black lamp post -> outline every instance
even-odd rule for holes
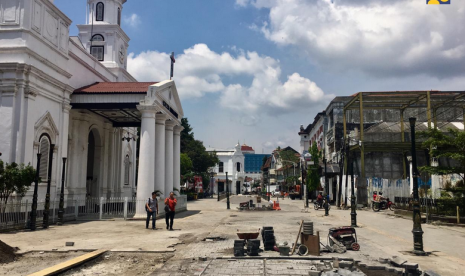
[[[230,207],[229,191],[228,173],[228,172],[226,172],[226,188],[227,204],[227,208],[229,211]]]
[[[412,117],[409,119],[411,130],[411,143],[412,163],[413,185],[413,230],[412,230],[414,241],[414,248],[413,253],[417,255],[426,255],[423,249],[423,233],[421,225],[421,217],[419,200],[418,185],[418,177],[417,164],[415,142],[415,128],[416,118]]]
[[[35,231],[36,229],[37,208],[38,188],[39,177],[40,165],[41,153],[37,153],[37,161],[36,172],[34,188],[33,199],[31,214],[30,227],[31,231]]]
[[[49,160],[48,169],[47,189],[46,193],[45,206],[43,216],[43,228],[45,228],[45,229],[49,227],[49,223],[50,203],[50,195],[52,171],[53,157],[54,144],[51,144],[50,147],[49,153],[49,157],[48,162]]]
[[[247,195],[248,191],[247,180],[247,176],[245,176],[244,181],[245,186],[246,184],[245,188],[246,186],[246,191],[245,191]]]
[[[329,216],[329,186],[327,176],[327,162],[325,152],[324,150],[324,164],[325,170],[324,174],[325,184],[326,202],[325,209],[325,216]]]
[[[355,160],[355,158],[352,158],[352,162],[350,162],[350,164],[351,170],[350,168],[351,174],[351,227],[358,227],[357,225],[357,221],[356,216],[357,218],[356,207],[356,198],[354,190],[355,190],[354,179],[354,166],[353,164]]]
[[[58,225],[63,225],[64,223],[64,192],[65,174],[66,162],[67,158],[63,156],[62,178],[61,188],[60,195],[60,199],[58,215]]]

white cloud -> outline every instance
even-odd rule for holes
[[[139,26],[141,22],[140,17],[136,14],[134,13],[129,16],[125,16],[123,19],[123,20],[125,24],[130,26],[131,27],[135,27]]]
[[[283,46],[296,46],[313,61],[323,67],[340,71],[356,69],[377,76],[401,76],[422,74],[441,78],[465,74],[465,30],[464,26],[465,10],[465,1],[454,1],[452,5],[431,6],[417,0],[397,0],[393,1],[377,0],[334,0],[332,4],[330,0],[276,0],[272,1],[258,0],[249,0],[249,4],[257,8],[269,9],[268,21],[258,28],[267,39]]]
[[[244,117],[239,120],[246,124],[256,124],[260,118],[260,114],[264,112],[268,114],[275,115],[292,112],[299,108],[321,105],[320,110],[333,95],[327,95],[313,82],[297,73],[290,74],[284,83],[280,81],[281,73],[279,61],[267,56],[261,56],[255,52],[245,52],[232,47],[233,55],[227,52],[219,53],[213,51],[204,44],[199,44],[187,49],[176,57],[175,71],[174,75],[179,93],[183,99],[201,97],[209,93],[220,93],[219,100],[221,106],[237,111]],[[169,66],[169,54],[155,51],[146,51],[138,55],[130,54],[128,60],[128,71],[140,81],[163,80],[168,78]],[[251,83],[244,84],[244,79],[252,79]]]

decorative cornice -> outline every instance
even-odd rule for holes
[[[34,51],[27,47],[23,46],[18,46],[20,47],[14,46],[16,47],[4,47],[0,48],[0,54],[20,54],[24,53],[29,55],[33,57],[45,65],[49,67],[58,73],[66,77],[67,78],[71,78],[73,75],[69,73],[65,70],[54,64],[54,63],[43,57]]]

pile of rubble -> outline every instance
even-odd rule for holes
[[[14,261],[16,257],[15,252],[17,249],[11,247],[0,240],[0,263],[8,263]]]

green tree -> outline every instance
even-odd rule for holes
[[[189,157],[192,161],[193,167],[193,171],[197,174],[206,173],[210,167],[212,167],[219,163],[219,160],[215,152],[211,153],[207,152],[204,146],[202,141],[196,140],[192,140],[186,145],[185,152]]]
[[[299,156],[297,156],[295,151],[289,150],[284,150],[278,153],[283,164],[285,176],[285,181],[287,185],[293,184],[298,178],[299,177],[294,177],[298,174],[299,170],[298,166],[300,159],[299,161]]]
[[[181,175],[184,175],[192,171],[193,167],[193,165],[192,161],[186,153],[181,153],[180,159],[181,169]]]
[[[419,137],[427,139],[422,144],[423,147],[429,149],[431,157],[442,158],[447,158],[452,159],[451,166],[424,166],[419,168],[422,172],[426,172],[430,174],[442,175],[447,174],[458,174],[464,181],[465,173],[465,132],[451,129],[447,132],[442,132],[437,129],[430,128],[427,131],[419,132]]]
[[[318,187],[320,182],[320,175],[318,174],[319,160],[320,160],[322,156],[321,152],[320,152],[317,147],[315,142],[311,148],[310,148],[309,152],[311,155],[311,159],[314,163],[308,167],[306,183],[308,191],[311,192],[317,190]]]
[[[194,140],[194,133],[191,131],[193,130],[189,123],[187,118],[182,118],[181,121],[181,125],[184,129],[181,132],[181,152],[185,152],[188,144],[192,141]]]
[[[9,163],[4,164],[4,162],[0,159],[0,201],[4,203],[5,207],[11,194],[16,193],[18,196],[23,197],[34,180],[36,174],[36,170],[32,166],[28,165],[14,163],[8,164]]]

